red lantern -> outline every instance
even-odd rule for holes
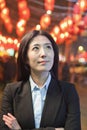
[[[19,12],[20,18],[23,19],[28,20],[30,16],[30,10],[27,8]]]
[[[5,19],[4,23],[6,28],[9,33],[11,33],[13,29],[13,24],[12,26],[11,19],[9,17],[5,17]]]
[[[6,25],[6,28],[9,33],[12,33],[13,27],[14,26],[10,23]]]
[[[46,14],[45,14],[41,17],[40,22],[41,27],[45,29],[46,28],[50,25],[51,21],[51,19],[50,15]]]
[[[46,10],[51,10],[51,12],[54,8],[54,6],[55,0],[44,0],[44,5]]]
[[[19,11],[26,9],[27,5],[26,1],[22,0],[24,1],[19,1],[18,3],[18,7]]]

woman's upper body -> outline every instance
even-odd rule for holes
[[[26,130],[37,128],[35,129],[40,129],[42,130],[43,128],[48,130],[51,129],[58,129],[61,127],[66,130],[80,130],[80,118],[79,101],[78,96],[74,88],[75,87],[70,87],[73,86],[67,83],[59,83],[58,78],[58,49],[57,45],[51,36],[47,33],[43,31],[33,31],[31,32],[26,34],[23,38],[21,42],[18,54],[18,58],[17,62],[18,66],[18,80],[19,82],[13,85],[10,85],[10,87],[6,87],[4,94],[2,106],[3,121],[5,122],[6,126],[10,128],[11,129],[24,129],[22,130],[28,129]],[[43,103],[42,107],[44,108],[40,109],[40,105],[36,104],[38,107],[35,106],[35,103],[32,91],[31,91],[33,87],[35,87],[39,88],[39,92],[37,95],[35,91],[36,97],[37,99],[38,97],[38,103],[40,103],[41,96],[44,95],[40,93],[45,84],[45,87],[47,84],[46,91],[44,92],[46,100],[42,101],[41,104]],[[65,96],[67,100],[65,102]],[[33,86],[32,84],[36,85],[37,86]],[[66,89],[66,92],[62,92],[65,91]]]
[[[41,119],[40,127],[38,130],[42,128],[49,130],[49,128],[53,130],[55,129],[53,128],[64,128],[64,130],[80,130],[80,114],[79,103],[79,99],[76,91],[73,85],[66,82],[54,80],[56,79],[53,77],[52,77],[48,88],[44,106]],[[33,107],[32,94],[31,90],[30,83],[29,81],[23,82],[20,81],[20,82],[10,84],[5,88],[3,101],[2,106],[2,115],[4,115],[8,113],[10,113],[15,116],[22,129],[23,130],[30,130],[35,129],[35,123]],[[0,121],[2,130],[7,130],[9,129],[5,126],[3,121]],[[2,119],[2,116],[1,117]]]

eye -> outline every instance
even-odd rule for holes
[[[36,46],[31,49],[35,51],[39,50],[39,47]]]
[[[45,46],[48,48],[46,49],[52,49],[52,46],[50,45]]]

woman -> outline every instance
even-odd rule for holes
[[[59,81],[57,71],[58,73],[58,49],[57,45],[53,39],[47,32],[41,31],[35,31],[34,29],[34,31],[27,33],[23,38],[20,44],[17,63],[18,65],[18,82],[16,83],[8,84],[4,91],[3,99],[2,103],[1,120],[0,124],[1,126],[1,130],[10,130],[8,129],[15,130],[67,130],[79,130],[81,129],[80,124],[80,113],[79,100],[78,95],[75,89],[73,84],[68,83]]]

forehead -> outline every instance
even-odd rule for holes
[[[34,38],[33,39],[31,42],[31,44],[41,44],[50,43],[51,45],[51,41],[45,36],[39,35]]]

